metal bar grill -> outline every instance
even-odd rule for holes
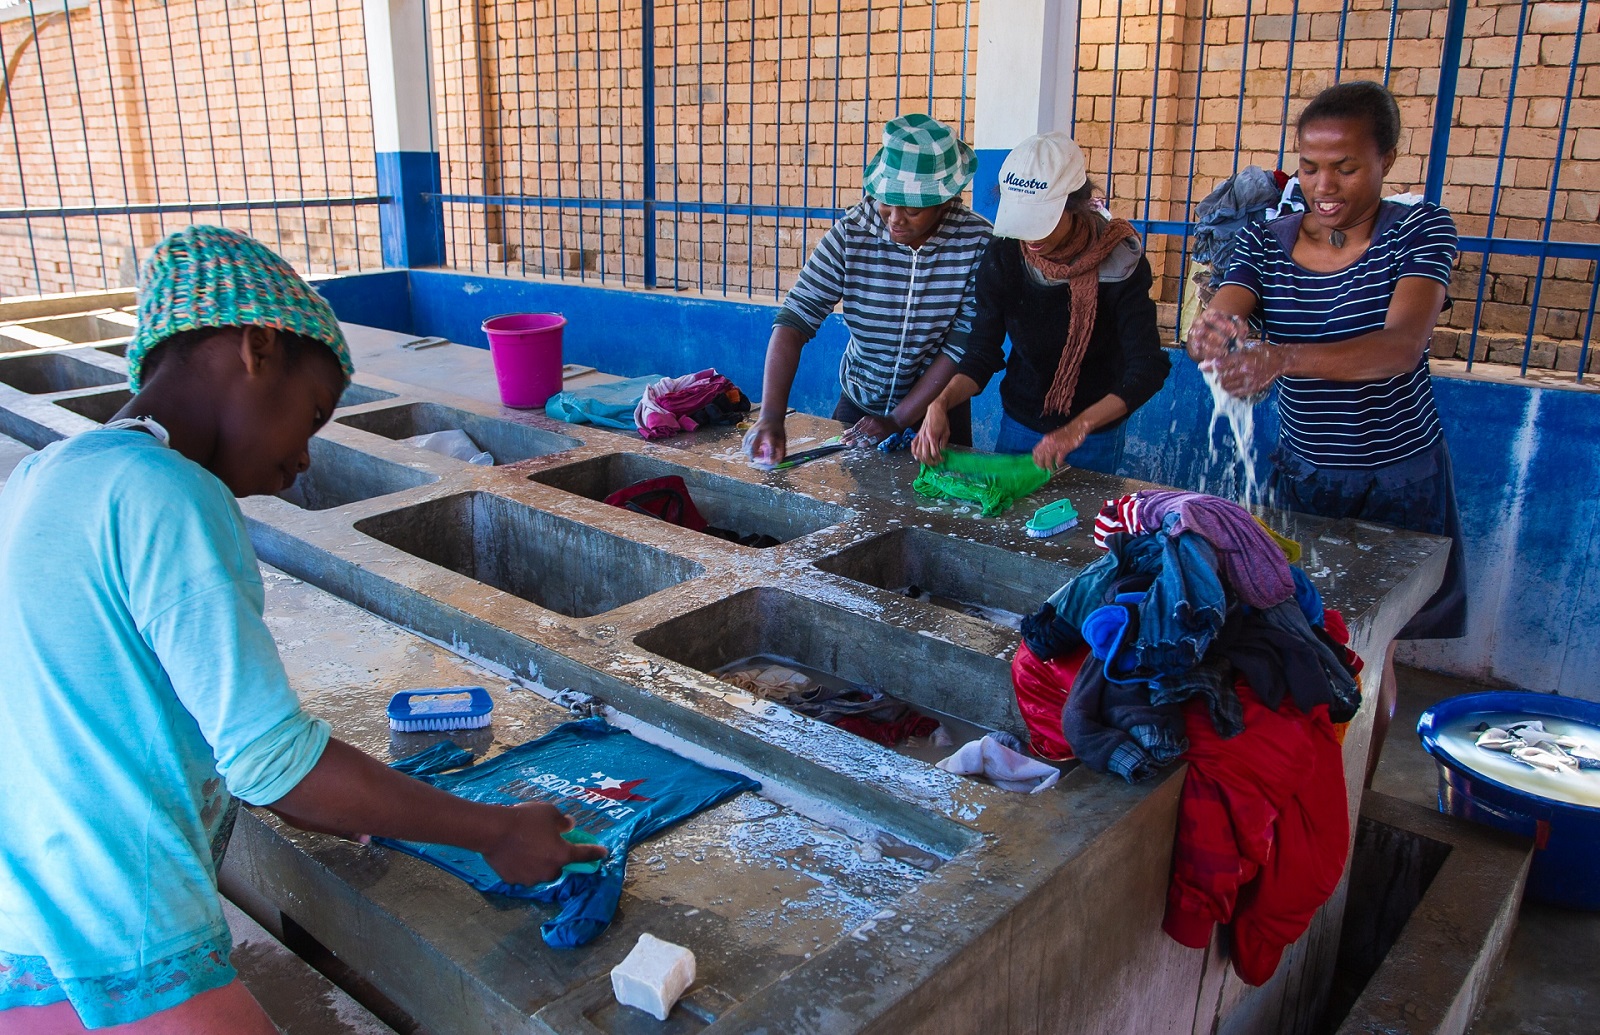
[[[376,214],[383,199],[376,185],[360,0],[284,0],[245,7],[229,0],[99,0],[63,5],[16,0],[0,4],[0,60],[5,67],[0,140],[0,167],[0,295],[28,295],[132,285],[140,258],[165,234],[197,219],[233,226],[263,240],[308,274],[381,267]]]
[[[725,0],[610,3],[595,0],[531,0],[532,18],[519,14],[522,1],[490,6],[473,0],[431,0],[442,188],[436,196],[448,226],[449,267],[485,270],[485,254],[496,255],[494,268],[620,286],[660,286],[747,297],[781,298],[819,234],[858,196],[863,165],[876,148],[882,124],[897,112],[924,111],[957,125],[969,140],[976,5],[920,0],[770,0],[742,6]],[[475,39],[508,40],[511,53],[554,53],[557,73],[549,76],[535,57],[532,85],[518,69],[479,74],[462,48]],[[481,177],[462,141],[482,137],[501,166]],[[540,248],[539,261],[514,253]],[[502,234],[499,219],[520,232]]]

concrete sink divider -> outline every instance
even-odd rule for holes
[[[491,453],[496,464],[508,464],[535,457],[564,451],[583,445],[579,439],[518,424],[486,418],[472,412],[431,403],[412,403],[376,409],[339,418],[340,422],[355,428],[396,440],[448,430],[463,430],[482,449]],[[358,401],[377,401],[350,394],[354,390],[364,386],[354,385],[346,392],[340,406],[354,405]]]
[[[861,542],[815,562],[818,569],[897,593],[913,585],[940,597],[1024,615],[1037,610],[1041,602],[1062,585],[1060,564],[996,546],[956,538],[919,527],[903,527]]]
[[[530,474],[532,480],[592,500],[603,500],[616,491],[645,480],[671,476],[682,477],[697,508],[710,526],[766,535],[785,543],[853,517],[849,510],[818,500],[687,465],[633,452],[614,452]]]
[[[269,496],[243,501],[259,555],[285,574],[269,573],[269,615],[302,696],[344,736],[380,758],[408,754],[431,741],[388,733],[381,710],[391,692],[410,686],[483,683],[500,703],[493,728],[454,737],[478,751],[521,743],[567,717],[545,695],[568,688],[593,696],[613,721],[701,760],[752,774],[763,786],[634,851],[618,922],[588,947],[555,953],[538,938],[545,908],[486,898],[412,858],[289,829],[264,812],[243,816],[226,864],[228,888],[261,919],[294,923],[427,1029],[443,1032],[641,1031],[641,1017],[611,1004],[605,975],[644,930],[691,947],[700,958],[701,984],[667,1026],[674,1031],[892,1032],[951,1031],[1313,1032],[1321,1022],[1346,896],[1342,887],[1264,988],[1244,987],[1228,969],[1225,935],[1204,952],[1181,948],[1159,931],[1183,768],[1134,788],[1077,768],[1043,796],[1014,795],[939,770],[753,697],[705,673],[746,653],[776,653],[991,728],[1019,729],[1007,670],[1018,636],[1002,626],[896,593],[903,583],[1006,610],[1027,609],[1097,555],[1085,526],[1045,542],[1026,538],[1022,525],[1032,505],[1068,495],[1085,513],[1139,483],[1068,471],[1012,515],[984,521],[915,496],[910,457],[849,453],[784,473],[761,474],[740,461],[732,428],[655,443],[366,374],[315,445],[306,509]],[[1319,589],[1349,620],[1372,687],[1387,643],[1440,580],[1444,542],[1359,523],[1287,518]],[[778,537],[780,546],[755,550],[602,504],[600,498],[631,480],[680,473],[712,524]],[[80,382],[60,383],[61,395],[18,392],[5,367],[32,357],[0,355],[0,430],[36,447],[95,425]],[[479,468],[403,444],[396,438],[454,411],[486,437],[574,446]],[[1370,736],[1370,707],[1348,729],[1345,766],[1354,817]],[[829,422],[793,417],[791,447],[835,433]],[[91,349],[77,351],[99,385],[122,361]],[[391,349],[403,336],[350,328],[358,350]]]

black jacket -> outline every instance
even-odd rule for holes
[[[966,352],[957,369],[983,388],[997,371],[1006,371],[999,391],[1006,415],[1037,432],[1051,432],[1109,393],[1125,399],[1131,413],[1160,391],[1172,364],[1160,344],[1156,306],[1150,296],[1153,280],[1151,267],[1142,254],[1119,279],[1108,279],[1118,257],[1115,253],[1102,267],[1096,318],[1068,416],[1042,415],[1043,405],[1065,345],[1070,315],[1070,288],[1066,285],[1044,286],[1026,269],[1019,241],[995,238],[982,261],[976,280],[976,312]],[[1012,343],[1008,358],[1002,347],[1007,336]]]

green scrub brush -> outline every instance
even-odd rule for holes
[[[1035,538],[1048,538],[1075,527],[1078,523],[1078,514],[1070,501],[1064,498],[1038,509],[1026,523],[1027,536]]]

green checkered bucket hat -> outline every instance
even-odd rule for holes
[[[882,146],[866,167],[864,189],[867,194],[887,205],[919,208],[939,205],[959,195],[971,181],[976,169],[976,155],[949,127],[925,114],[917,113],[894,118],[884,126]]]
[[[136,329],[126,353],[132,391],[139,391],[143,364],[152,348],[177,333],[207,328],[258,326],[277,329],[322,342],[334,353],[348,379],[355,372],[348,346],[331,307],[285,260],[259,242],[234,230],[197,224],[171,234],[156,246],[141,270]]]

